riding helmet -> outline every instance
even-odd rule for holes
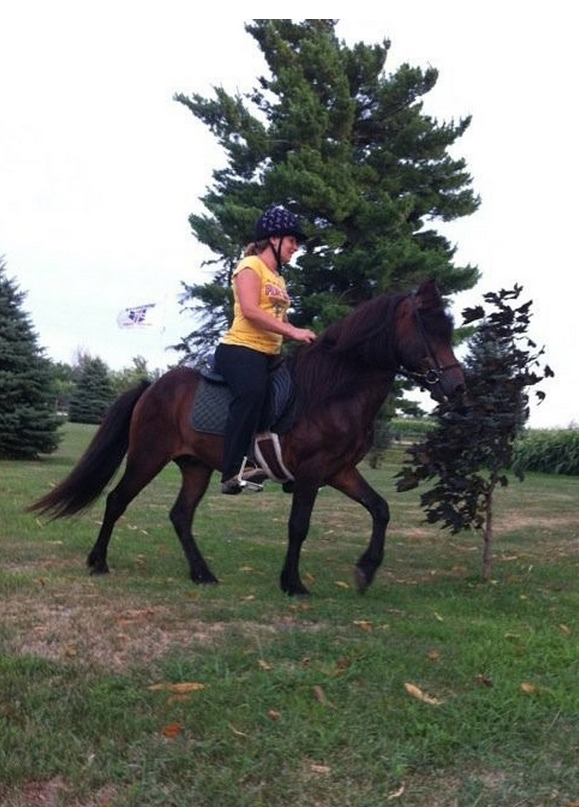
[[[298,242],[302,242],[306,240],[306,235],[302,232],[300,223],[297,216],[283,207],[284,206],[274,205],[266,209],[257,221],[255,227],[255,241],[261,241],[275,236],[280,237],[288,235],[295,237]]]

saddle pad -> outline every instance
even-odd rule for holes
[[[209,382],[202,378],[199,384],[195,398],[192,415],[192,427],[197,431],[218,435],[223,435],[232,394],[226,385]]]

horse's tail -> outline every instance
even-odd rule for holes
[[[47,494],[29,506],[27,510],[51,515],[52,519],[71,516],[87,508],[100,495],[119,467],[128,449],[129,428],[134,408],[151,382],[143,380],[139,385],[128,390],[113,403],[85,452],[69,475]]]

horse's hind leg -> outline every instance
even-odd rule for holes
[[[109,570],[107,560],[108,546],[116,523],[123,514],[130,503],[147,484],[156,476],[166,463],[165,460],[152,464],[149,457],[145,458],[140,455],[137,459],[133,456],[127,459],[125,472],[116,487],[107,495],[105,510],[102,525],[95,543],[87,558],[87,564],[91,574],[106,574]]]
[[[360,504],[369,512],[372,518],[372,533],[369,545],[357,561],[354,571],[355,580],[359,591],[363,592],[372,582],[376,572],[383,560],[386,529],[389,521],[389,508],[385,499],[376,492],[355,468],[347,468],[328,481],[332,486]]]
[[[198,584],[214,584],[219,582],[209,568],[194,539],[191,528],[195,511],[208,486],[212,470],[190,457],[183,456],[176,460],[182,474],[182,485],[178,496],[170,513],[170,519],[178,536],[189,565],[191,581]]]

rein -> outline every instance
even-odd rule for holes
[[[422,322],[415,300],[415,293],[410,296],[411,301],[413,318],[416,325],[424,346],[426,354],[426,358],[433,366],[429,367],[425,372],[412,371],[405,368],[399,371],[401,374],[409,378],[427,386],[433,386],[440,382],[443,373],[448,370],[461,366],[457,361],[446,365],[440,365],[437,361],[436,357],[432,349]]]

